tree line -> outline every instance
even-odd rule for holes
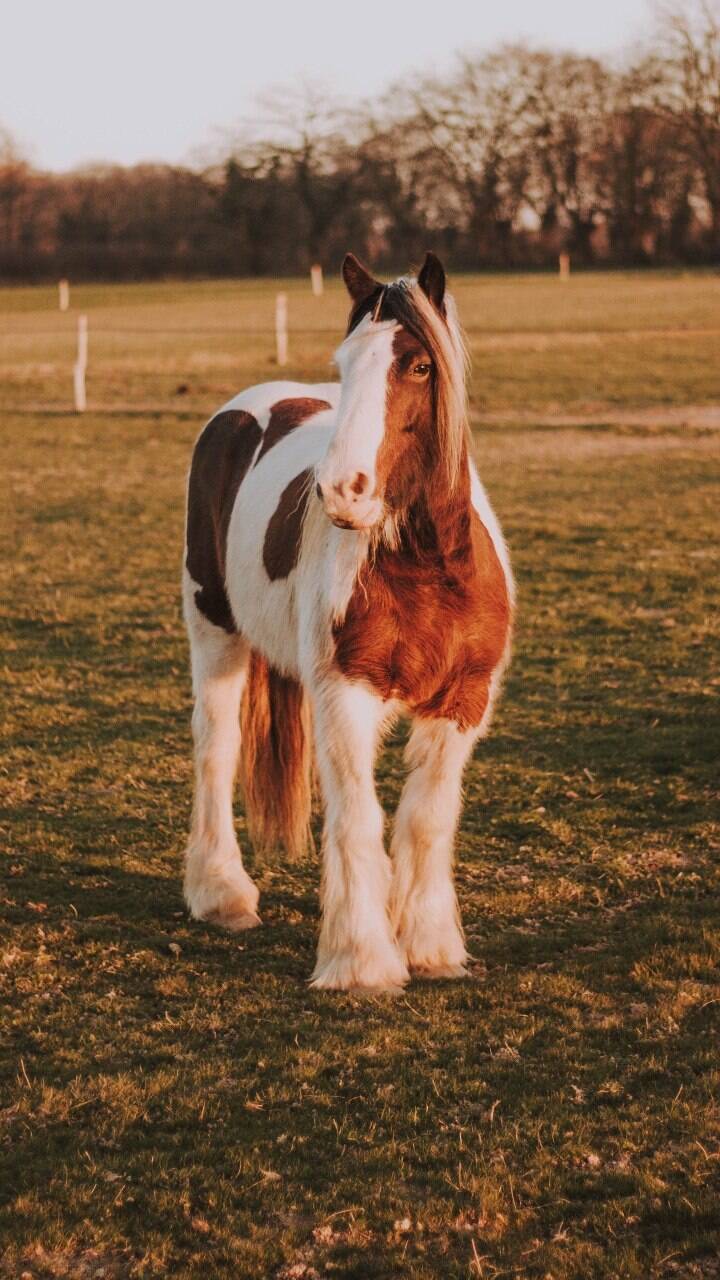
[[[713,262],[720,258],[720,13],[710,0],[696,0],[693,8],[661,15],[644,51],[615,61],[512,44],[486,54],[460,56],[444,76],[416,75],[396,85],[375,101],[347,107],[309,86],[278,91],[259,106],[254,121],[228,141],[223,157],[202,169],[161,164],[94,166],[60,175],[37,171],[23,158],[7,134],[0,136],[0,275],[6,279],[126,279],[176,275],[271,275],[300,273],[316,261],[333,268],[349,246],[379,269],[406,264],[432,246],[456,269],[543,267],[565,250],[578,265]]]

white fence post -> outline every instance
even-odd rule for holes
[[[77,358],[74,368],[74,392],[75,410],[79,413],[84,412],[86,408],[86,386],[85,381],[88,351],[88,323],[87,316],[83,314],[78,317],[78,345]]]
[[[315,264],[311,266],[311,284],[313,295],[319,297],[323,295],[323,273],[321,264]]]
[[[566,251],[559,254],[559,275],[561,280],[564,281],[568,280],[570,276],[570,255]]]
[[[287,363],[288,356],[287,297],[285,293],[278,293],[276,297],[276,313],[275,317],[276,337],[277,363],[281,366]]]
[[[59,309],[62,312],[68,311],[69,306],[69,300],[70,296],[69,283],[67,279],[63,278],[58,283]]]

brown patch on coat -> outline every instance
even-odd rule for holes
[[[303,523],[314,475],[314,468],[306,468],[292,479],[283,491],[268,524],[263,545],[263,562],[270,581],[287,578],[298,562],[301,544]]]
[[[228,526],[239,487],[251,465],[256,449],[262,438],[262,431],[256,419],[244,410],[228,410],[219,414],[207,424],[196,443],[192,459],[187,496],[187,570],[200,588],[194,593],[197,607],[211,623],[232,633],[236,628],[225,587],[226,550]]]
[[[489,534],[471,505],[468,463],[465,456],[461,487],[451,498],[433,481],[407,514],[397,549],[380,547],[354,589],[344,620],[334,628],[336,664],[348,679],[367,681],[383,698],[401,698],[415,715],[455,720],[461,730],[480,724],[487,707],[492,673],[502,660],[512,620],[505,576]]]
[[[272,406],[269,422],[264,432],[262,445],[255,462],[255,467],[270,449],[287,435],[311,416],[323,410],[331,408],[329,401],[308,397],[294,397],[281,400]]]

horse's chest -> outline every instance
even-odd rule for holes
[[[454,719],[463,729],[480,723],[487,705],[491,675],[504,653],[509,623],[509,610],[502,571],[479,575],[474,565],[458,575],[449,575],[434,568],[424,570],[388,561],[356,586],[344,619],[334,630],[336,664],[347,678],[366,681],[385,699],[400,699],[417,715]]]

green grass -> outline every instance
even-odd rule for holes
[[[5,1004],[0,1052],[0,1276],[147,1277],[465,1277],[590,1280],[717,1276],[720,1235],[718,800],[718,446],[712,433],[499,428],[476,437],[481,468],[508,534],[519,579],[520,615],[514,662],[492,737],[475,753],[458,845],[458,882],[473,964],[467,981],[411,985],[400,999],[320,995],[307,990],[318,926],[318,864],[259,867],[264,927],[238,939],[186,919],[179,870],[191,799],[190,692],[178,591],[184,478],[198,419],[194,404],[186,413],[67,416],[8,412],[0,444],[0,465],[12,499],[2,505],[4,747],[0,820],[4,844],[0,973]],[[382,800],[391,810],[402,782],[402,726],[389,742],[378,772]],[[126,400],[156,385],[151,354]],[[213,370],[201,418],[218,403]]]

